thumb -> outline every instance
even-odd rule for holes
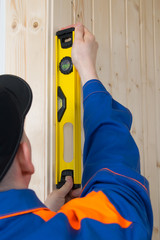
[[[66,176],[65,180],[66,180],[65,184],[58,190],[58,193],[59,197],[66,197],[66,196],[71,190],[73,186],[73,181],[71,176]]]

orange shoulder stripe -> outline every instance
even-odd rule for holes
[[[46,223],[48,221],[56,215],[56,212],[52,212],[51,210],[47,209],[41,209],[39,210],[38,210],[34,212],[33,213],[38,216],[41,217]]]
[[[49,220],[56,215],[56,213],[51,211],[47,208],[39,208],[37,209],[33,209],[25,211],[19,212],[18,212],[11,214],[5,215],[0,217],[0,220],[3,219],[12,217],[21,215],[25,214],[32,213],[39,216],[40,217],[45,221],[48,221]]]
[[[93,191],[90,193],[85,197],[81,198],[77,198],[73,200],[70,201],[64,205],[58,213],[62,213],[66,215],[70,224],[75,230],[79,230],[81,227],[81,221],[86,218],[89,218],[100,222],[106,224],[117,224],[121,226],[123,228],[128,228],[132,223],[133,222],[127,220],[122,217],[113,205],[102,191],[97,192]]]

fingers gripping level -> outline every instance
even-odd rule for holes
[[[74,28],[69,28],[56,33],[56,70],[56,110],[57,114],[56,121],[56,183],[57,188],[60,188],[65,182],[65,176],[72,176],[74,184],[73,187],[74,189],[81,186],[81,90],[80,79],[79,75],[74,66],[72,62],[71,56],[71,52],[72,46],[74,39]],[[70,126],[67,131],[65,129]]]

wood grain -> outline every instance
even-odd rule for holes
[[[146,75],[146,79],[144,87],[144,92],[146,105],[145,108],[147,118],[145,119],[147,128],[145,130],[147,133],[147,140],[146,138],[147,144],[145,150],[147,154],[147,159],[145,159],[145,175],[148,180],[150,184],[151,200],[153,208],[154,216],[154,220],[153,239],[159,240],[159,231],[157,231],[159,226],[159,221],[158,190],[158,179],[157,156],[158,158],[157,151],[158,146],[156,140],[156,92],[155,69],[155,55],[154,57],[155,52],[154,27],[154,20],[153,16],[155,8],[153,1],[146,0],[148,1],[144,1],[144,6],[143,10],[145,10],[145,37],[144,41],[146,57],[145,58]]]
[[[113,75],[112,88],[112,92],[113,98],[117,99],[119,101],[123,104],[126,105],[127,99],[126,89],[127,83],[127,74],[126,67],[127,69],[126,50],[126,16],[125,1],[123,0],[112,0],[111,2],[110,0],[111,8],[111,13],[112,41],[112,67]]]
[[[94,0],[94,5],[93,10],[94,10],[93,14],[94,18],[93,17],[94,29],[94,33],[96,37],[96,39],[99,45],[99,47],[97,59],[97,70],[99,78],[103,83],[110,93],[112,93],[112,38],[111,40],[112,35],[110,33],[111,16],[110,15],[110,1],[108,0],[104,0],[98,1]],[[99,13],[101,13],[101,17],[99,17]]]
[[[58,1],[47,1],[46,22],[47,20],[46,31],[46,70],[47,68],[46,75],[46,82],[47,86],[45,94],[46,102],[46,123],[45,127],[46,137],[45,136],[46,141],[45,162],[45,197],[54,189],[56,188],[55,183],[55,150],[56,152],[55,145],[56,121],[56,111],[55,113],[56,105],[56,101],[55,97],[56,95],[55,66],[55,36],[56,32],[62,28],[72,24],[72,2],[69,0],[64,1],[60,0]]]
[[[44,96],[45,90],[45,65],[46,61],[45,54],[46,54],[45,47],[45,27],[46,29],[45,20],[45,2],[42,0],[31,1],[33,0],[25,1],[16,1],[12,0],[10,1],[6,1],[6,72],[17,75],[25,79],[30,85],[32,89],[33,93],[33,102],[32,107],[27,117],[25,124],[25,128],[28,136],[31,142],[32,148],[32,154],[33,162],[35,166],[36,174],[33,176],[30,187],[34,189],[42,201],[44,198],[44,160],[45,154],[44,149],[45,143],[44,139],[45,131],[44,133],[45,117],[45,100]]]
[[[155,223],[154,230],[156,233],[157,240],[158,239],[160,239],[160,143],[160,109],[159,105],[160,101],[160,43],[159,45],[160,39],[160,1],[158,0],[154,0],[153,3],[154,11],[153,11],[154,31],[154,52],[155,72],[155,78],[156,98],[156,124],[155,128],[156,132],[156,163],[158,179],[157,185],[158,199],[158,212],[159,214],[155,220]]]
[[[128,79],[126,88],[127,92],[127,105],[132,113],[133,117],[133,122],[131,132],[140,150],[141,166],[142,173],[144,174],[144,150],[143,127],[143,107],[142,96],[143,86],[141,74],[141,47],[140,36],[141,38],[140,31],[140,17],[141,19],[140,10],[140,0],[135,0],[133,1],[126,1],[126,22],[127,20],[126,27],[126,47],[127,69],[126,67],[127,75],[127,79]]]

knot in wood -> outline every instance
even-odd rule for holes
[[[18,24],[16,20],[13,20],[11,27],[13,31],[14,30],[15,32],[16,29]]]
[[[39,23],[36,21],[34,22],[33,23],[33,28],[36,28],[34,29],[38,28]]]

